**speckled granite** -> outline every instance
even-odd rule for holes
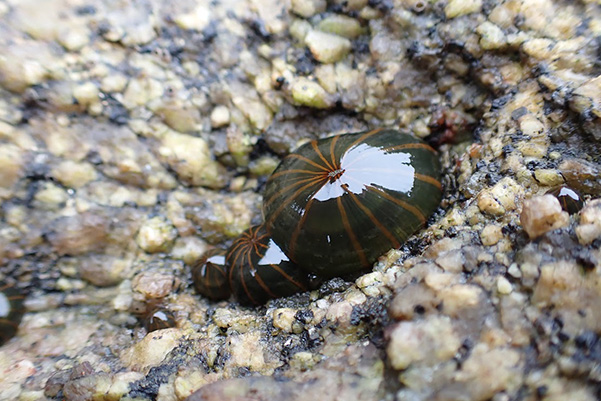
[[[0,349],[0,400],[247,400],[495,400],[597,400],[601,395],[601,173],[600,6],[595,1],[507,0],[343,0],[203,0],[163,1],[13,0],[0,2],[0,280],[16,285],[26,296],[26,312],[17,335]],[[243,308],[232,302],[210,302],[193,293],[189,265],[211,246],[225,246],[250,225],[261,221],[261,196],[265,180],[283,155],[307,139],[386,126],[424,138],[437,147],[444,166],[445,198],[427,228],[381,259],[372,271],[352,280],[333,279],[315,291],[269,302],[265,307]],[[541,195],[564,182],[583,193],[585,209],[571,216],[562,211],[553,197]],[[147,333],[142,321],[157,306],[173,311],[177,327]]]

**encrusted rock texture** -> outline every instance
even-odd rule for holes
[[[0,400],[439,400],[497,400],[593,401],[601,398],[601,105],[601,9],[598,1],[520,0],[180,0],[93,1],[89,0],[0,1],[0,280],[14,283],[27,295],[25,315],[16,337],[0,348]],[[225,247],[246,228],[261,221],[261,195],[267,177],[283,156],[307,139],[388,126],[428,140],[438,149],[444,166],[445,197],[426,228],[380,259],[373,270],[355,279],[332,279],[313,292],[271,301],[262,307],[241,307],[234,301],[211,302],[194,293],[189,266],[209,247]],[[568,215],[547,191],[563,183],[581,192],[586,205],[579,213]],[[156,306],[172,310],[177,326],[147,333],[142,321]]]

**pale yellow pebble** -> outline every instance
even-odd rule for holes
[[[326,9],[326,0],[291,0],[291,10],[296,14],[305,18],[308,18],[316,14],[324,12]]]
[[[197,7],[190,11],[186,13],[179,14],[174,16],[173,19],[176,25],[183,29],[188,30],[192,30],[201,31],[207,27],[211,20],[212,14],[211,9],[206,5],[200,2]]]
[[[333,97],[328,93],[317,83],[303,77],[294,80],[291,85],[291,93],[294,101],[301,105],[317,108],[328,108],[334,105]]]
[[[490,224],[485,226],[482,231],[480,235],[481,240],[483,245],[487,246],[491,246],[497,244],[503,237],[503,235],[501,227],[495,224]]]
[[[126,76],[121,74],[110,74],[103,78],[101,82],[101,86],[100,87],[103,92],[113,93],[117,93],[122,92],[125,88],[127,84],[128,80]]]
[[[449,0],[444,10],[446,18],[450,19],[477,12],[481,9],[482,5],[482,0]]]
[[[73,97],[77,100],[79,104],[86,106],[92,103],[99,101],[99,92],[98,88],[94,83],[90,82],[86,82],[77,86],[73,89]]]
[[[522,277],[522,273],[517,263],[513,263],[509,266],[508,270],[508,274],[509,274],[513,277],[518,278]]]
[[[506,45],[506,39],[505,35],[501,29],[496,25],[488,21],[486,21],[480,25],[476,28],[476,32],[481,36],[480,43],[481,47],[486,50],[498,49]]]
[[[351,43],[349,39],[337,35],[319,31],[317,30],[312,30],[305,36],[305,43],[309,48],[315,59],[323,63],[334,63],[339,61],[347,55],[351,48]]]
[[[512,284],[504,277],[503,276],[499,276],[497,280],[497,290],[500,294],[505,295],[509,294],[512,292],[513,288]]]
[[[229,125],[230,121],[230,111],[226,106],[220,105],[215,107],[212,111],[210,116],[211,126],[214,128],[218,128],[223,127]]]
[[[287,333],[291,333],[293,328],[293,324],[295,321],[296,310],[291,308],[279,308],[274,310],[272,314],[273,322],[273,326]]]
[[[545,186],[550,186],[548,187],[560,185],[564,183],[564,178],[558,170],[554,169],[538,169],[534,171],[534,176],[537,181],[541,184]]]
[[[177,232],[171,223],[165,219],[157,216],[145,221],[142,225],[136,237],[136,242],[140,248],[149,253],[165,252],[171,249],[173,242],[177,236]]]

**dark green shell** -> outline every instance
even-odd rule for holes
[[[144,325],[148,333],[156,330],[175,327],[176,323],[175,318],[173,314],[170,310],[162,308],[156,308],[147,315],[144,320]]]
[[[584,206],[584,202],[581,194],[580,194],[575,190],[565,185],[559,187],[549,191],[548,193],[553,195],[558,199],[563,210],[570,214],[574,214],[579,212]]]
[[[12,285],[3,283],[0,286],[0,345],[3,344],[16,334],[20,322],[24,311],[23,303],[24,295]]]
[[[212,249],[204,253],[202,258],[195,263],[192,267],[192,276],[195,288],[198,293],[208,298],[215,300],[220,300],[228,298],[231,294],[228,278],[228,269],[225,260],[225,250],[221,249]]]
[[[269,299],[288,296],[298,292],[306,291],[309,287],[310,278],[308,274],[291,262],[269,236],[262,225],[252,227],[240,236],[227,251],[226,260],[229,267],[229,281],[232,292],[238,301],[242,304],[253,304],[257,305],[265,303]]]
[[[397,248],[411,235],[423,226],[428,218],[439,205],[442,194],[440,179],[440,164],[436,152],[422,141],[397,131],[379,129],[368,132],[340,135],[307,143],[283,159],[268,181],[264,197],[264,212],[267,231],[290,259],[307,271],[325,278],[349,274],[368,268],[383,254],[392,248]]]

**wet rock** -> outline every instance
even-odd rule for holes
[[[515,210],[520,203],[523,196],[523,189],[512,179],[508,177],[505,177],[491,188],[484,190],[478,195],[477,200],[478,208],[484,213],[495,216],[499,216],[509,211]]]
[[[581,269],[574,261],[558,261],[541,265],[540,277],[536,284],[533,295],[533,303],[540,307],[544,307],[552,304],[557,305],[560,315],[564,322],[564,330],[572,331],[576,327],[582,327],[596,330],[601,325],[598,320],[601,313],[595,306],[601,300],[601,296],[592,282],[582,275]],[[578,310],[583,311],[578,314]]]
[[[76,27],[76,28],[60,31],[58,38],[59,43],[69,51],[78,51],[80,50],[89,43],[90,39],[91,32],[87,28],[83,27]]]
[[[203,397],[293,399],[506,400],[521,399],[569,400],[598,399],[599,265],[599,116],[598,35],[601,17],[590,1],[575,6],[552,0],[482,1],[350,0],[283,2],[275,0],[182,1],[142,0],[124,6],[117,2],[76,3],[59,0],[0,3],[0,85],[0,239],[0,278],[11,277],[24,287],[33,286],[17,336],[0,349],[0,399],[69,398],[90,398],[183,399],[202,386]],[[370,130],[384,125],[434,140],[444,171],[445,195],[441,207],[425,228],[360,276],[331,280],[317,290],[247,309],[229,301],[213,302],[195,295],[185,263],[192,263],[209,246],[226,247],[244,228],[261,221],[261,196],[265,178],[284,155],[308,140],[340,133]],[[583,193],[588,207],[571,215],[569,225],[528,240],[519,220],[523,200],[536,197],[564,180]],[[150,338],[132,311],[152,311],[156,302],[174,312],[179,328],[162,330]],[[155,217],[168,229],[151,231],[146,252],[136,244],[141,227]],[[87,213],[100,218],[99,225],[85,223]],[[73,377],[51,376],[72,369],[80,372]],[[315,43],[314,36],[337,39]],[[93,369],[78,368],[86,360]]]
[[[599,76],[589,80],[574,90],[573,95],[570,100],[570,106],[572,110],[582,114],[586,114],[586,120],[583,126],[586,131],[590,132],[595,140],[600,141],[601,139],[601,132],[598,127],[601,115],[601,99],[599,96],[599,92],[601,88],[601,77]]]
[[[186,401],[214,400],[241,401],[247,399],[250,395],[257,400],[299,400],[314,398],[327,401],[345,399],[377,400],[381,396],[380,387],[383,379],[382,375],[383,365],[377,356],[374,346],[362,347],[349,347],[340,357],[329,359],[320,364],[312,371],[307,372],[297,380],[279,380],[269,377],[253,377],[228,380],[207,385],[188,397]]]
[[[601,174],[599,166],[593,163],[580,159],[566,159],[558,166],[561,173],[565,178],[567,184],[576,189],[584,193],[596,195],[601,194]]]
[[[132,262],[129,258],[118,258],[107,255],[93,255],[93,254],[81,259],[79,263],[78,270],[79,276],[83,279],[97,286],[103,287],[116,285],[129,275]]]
[[[521,385],[521,369],[522,361],[518,352],[510,348],[500,347],[492,349],[483,344],[475,347],[467,360],[462,365],[461,369],[457,377],[458,382],[466,386],[467,393],[469,393],[471,399],[478,400],[484,400],[489,398],[501,391],[506,391],[512,393]]]
[[[517,144],[517,148],[524,156],[528,157],[528,156],[540,158],[546,155],[550,144],[550,139],[545,126],[538,118],[531,114],[527,114],[519,119],[519,125],[522,132],[529,140],[527,141],[521,141]]]
[[[497,280],[497,290],[500,294],[505,295],[509,294],[512,292],[513,288],[510,282],[504,277],[499,277]]]
[[[266,346],[264,342],[260,341],[259,334],[253,331],[246,333],[230,337],[230,346],[231,358],[227,363],[227,368],[245,368],[252,372],[269,372],[275,367],[270,359],[266,354]]]
[[[435,292],[423,285],[414,284],[401,289],[392,300],[389,310],[390,315],[393,319],[400,320],[409,320],[421,315],[434,311],[440,302],[435,293]]]
[[[108,233],[109,223],[105,217],[91,211],[68,217],[61,217],[55,220],[49,228],[47,236],[48,240],[59,255],[80,255],[95,250],[101,250],[106,244]]]
[[[48,76],[48,72],[47,67],[56,62],[56,60],[48,48],[33,40],[25,40],[20,42],[18,46],[3,46],[3,52],[5,56],[0,62],[0,84],[5,88],[12,91],[21,93],[31,86],[40,84],[46,80]]]
[[[80,375],[75,374],[75,369],[71,376],[70,380],[65,383],[63,387],[63,394],[66,400],[81,401],[88,400],[97,394],[105,394],[109,389],[111,384],[111,380],[108,374],[104,372],[94,373],[90,372],[86,372]]]
[[[155,79],[145,78],[140,78],[129,81],[123,95],[123,99],[122,103],[127,109],[131,110],[139,106],[143,106],[152,100],[159,98],[163,94],[164,89],[161,83]]]

